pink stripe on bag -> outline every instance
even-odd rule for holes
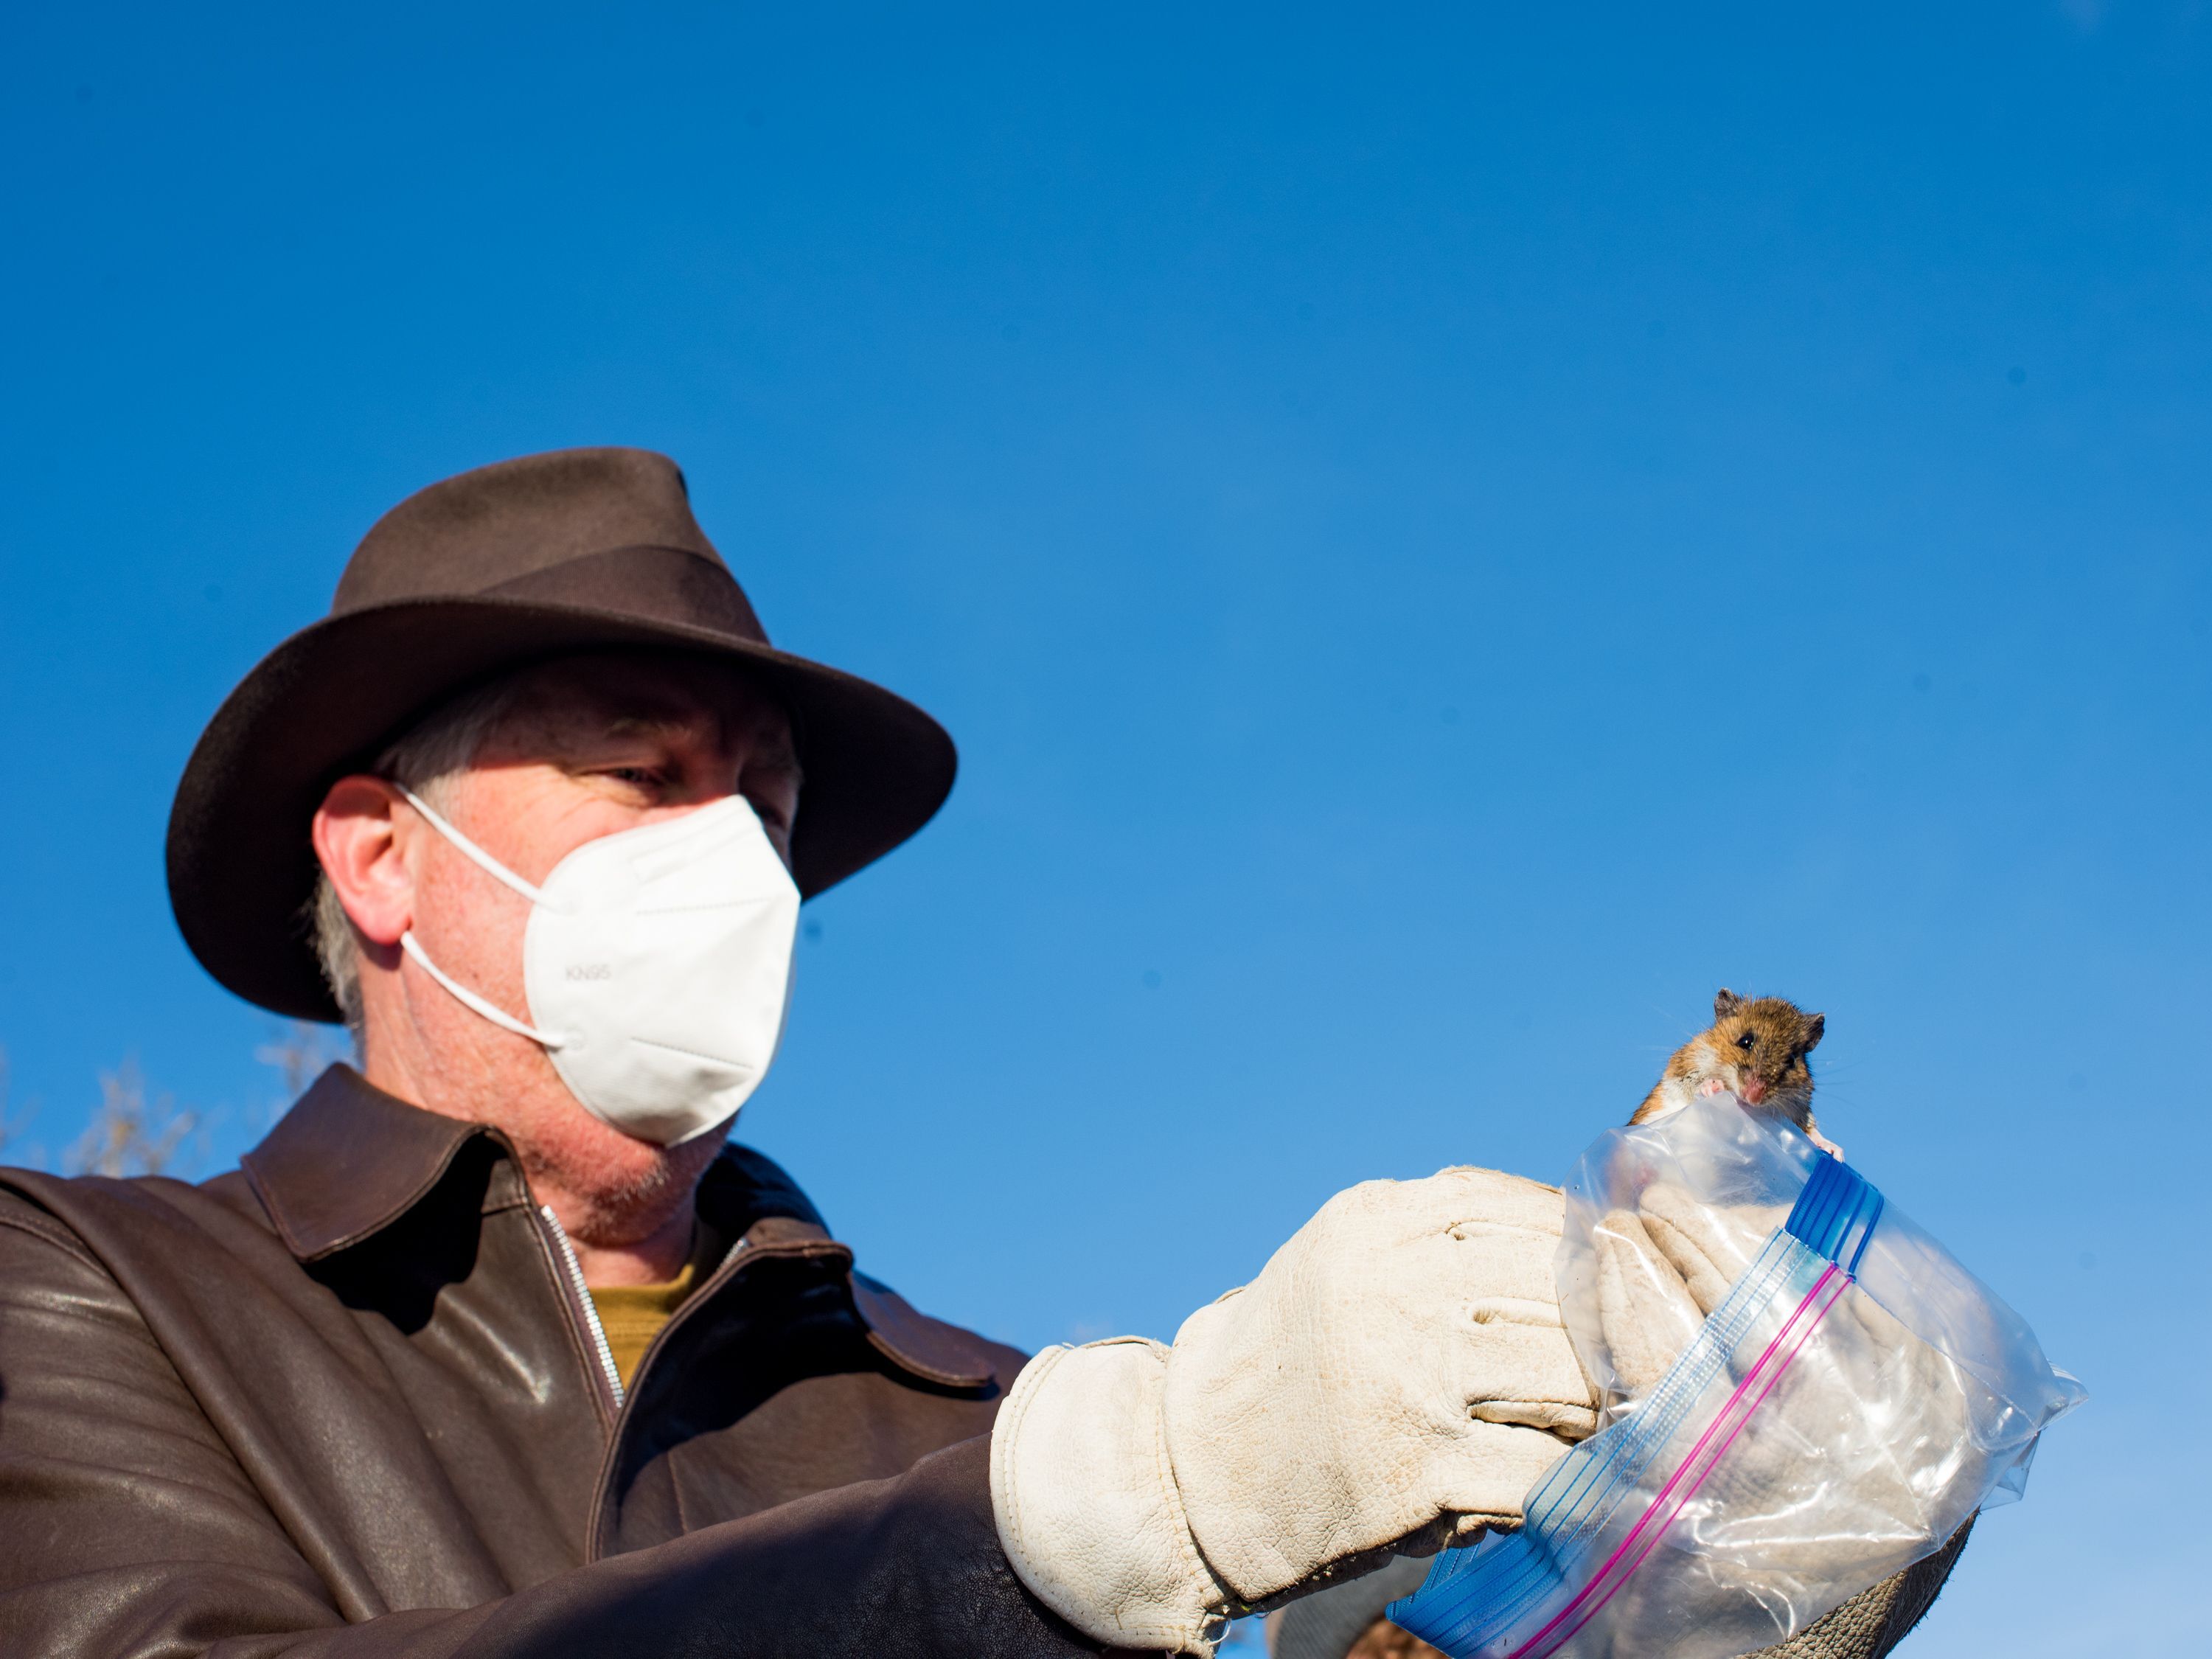
[[[1514,1659],[1547,1659],[1600,1612],[1633,1573],[1719,1462],[1813,1332],[1852,1279],[1833,1264],[1827,1267],[1635,1525],[1584,1588],[1521,1649]]]

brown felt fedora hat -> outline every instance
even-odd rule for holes
[[[311,817],[334,779],[366,766],[384,746],[456,693],[501,672],[562,653],[611,647],[664,647],[735,658],[793,714],[805,779],[793,843],[794,877],[811,897],[887,853],[924,825],[949,793],[957,763],[951,738],[924,712],[878,685],[773,648],[743,591],[694,519],[682,473],[667,457],[632,448],[597,448],[534,455],[482,468],[430,486],[396,506],[368,532],[343,572],[329,615],[277,646],[230,695],[199,739],[174,796],[166,854],[172,906],[186,943],[215,979],[247,1000],[281,1014],[324,1021],[339,1018],[319,971],[305,912],[318,872],[308,838]]]

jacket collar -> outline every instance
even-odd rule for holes
[[[404,1216],[437,1185],[463,1149],[479,1138],[490,1139],[513,1161],[513,1146],[496,1129],[412,1107],[369,1084],[349,1066],[337,1063],[322,1073],[240,1165],[283,1242],[301,1263],[319,1261],[368,1240]],[[851,1252],[832,1240],[817,1210],[776,1164],[746,1147],[728,1145],[702,1178],[696,1201],[701,1219],[734,1245],[834,1258],[847,1269],[855,1308],[877,1348],[899,1365],[934,1382],[966,1389],[988,1382],[996,1370],[987,1351],[969,1334],[921,1315],[878,1281],[850,1271]]]
[[[310,1263],[364,1241],[406,1213],[435,1186],[462,1148],[479,1136],[499,1136],[485,1126],[451,1118],[407,1104],[369,1084],[349,1066],[337,1063],[325,1071],[295,1103],[258,1146],[241,1158],[241,1166],[283,1242],[299,1261]]]

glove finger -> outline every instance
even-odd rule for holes
[[[1911,1400],[1924,1419],[1955,1423],[1959,1437],[1966,1436],[1970,1382],[1956,1364],[1899,1322],[1860,1286],[1854,1285],[1840,1300],[1830,1318],[1838,1318],[1865,1354],[1880,1356],[1884,1368],[1894,1375],[1882,1391],[1886,1396]]]
[[[1668,1182],[1656,1182],[1639,1198],[1639,1209],[1650,1240],[1677,1269],[1700,1312],[1709,1314],[1763,1248],[1775,1224],[1765,1211],[1705,1205],[1681,1188]]]
[[[1510,1527],[1519,1524],[1524,1498],[1569,1449],[1568,1443],[1553,1434],[1530,1427],[1475,1422],[1432,1462],[1424,1483],[1425,1489],[1440,1496],[1442,1512]]]
[[[1428,1177],[1408,1181],[1377,1180],[1359,1183],[1334,1195],[1314,1218],[1331,1231],[1346,1225],[1365,1237],[1380,1233],[1405,1238],[1448,1231],[1465,1224],[1499,1231],[1524,1231],[1557,1240],[1564,1230],[1564,1199],[1559,1189],[1502,1171],[1455,1165]]]
[[[1564,1200],[1559,1189],[1502,1172],[1462,1166],[1417,1181],[1375,1180],[1357,1184],[1334,1195],[1270,1260],[1268,1266],[1335,1262],[1357,1263],[1409,1246],[1449,1239],[1472,1247],[1465,1270],[1478,1273],[1486,1262],[1500,1263],[1515,1281],[1504,1293],[1531,1296],[1553,1294],[1528,1285],[1550,1283],[1550,1264],[1564,1229]]]
[[[1600,1329],[1619,1388],[1630,1397],[1642,1395],[1664,1375],[1698,1329],[1703,1317],[1678,1271],[1652,1242],[1640,1217],[1632,1212],[1618,1209],[1605,1215],[1594,1231]]]
[[[1574,1440],[1586,1437],[1595,1427],[1595,1402],[1554,1307],[1542,1318],[1502,1316],[1498,1308],[1479,1306],[1462,1336],[1450,1381],[1470,1419],[1483,1424],[1519,1425],[1547,1431]]]
[[[1433,1187],[1446,1203],[1458,1210],[1457,1220],[1478,1218],[1492,1226],[1512,1226],[1545,1233],[1556,1240],[1564,1231],[1564,1196],[1561,1188],[1510,1173],[1472,1166],[1450,1166],[1425,1182],[1407,1184]]]

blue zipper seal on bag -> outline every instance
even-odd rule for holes
[[[1854,1274],[1882,1212],[1884,1201],[1881,1193],[1840,1159],[1823,1154],[1802,1191],[1783,1230],[1849,1273]]]

